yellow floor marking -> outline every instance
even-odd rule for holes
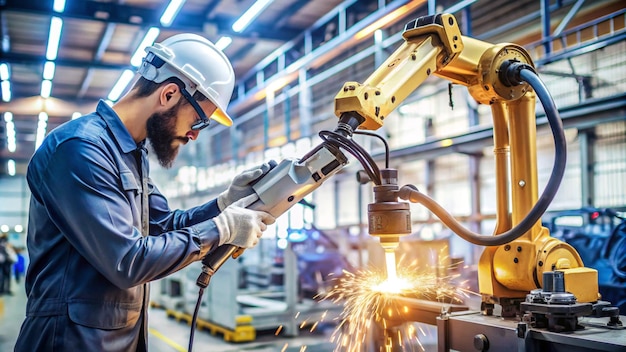
[[[171,347],[180,352],[187,352],[187,349],[181,346],[169,338],[159,332],[155,329],[153,328],[149,328],[149,333],[153,335],[164,342]]]

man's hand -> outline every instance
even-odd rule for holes
[[[251,183],[256,180],[271,169],[270,163],[265,163],[263,164],[244,171],[240,174],[234,177],[227,190],[223,192],[218,196],[217,203],[220,210],[223,211],[229,206],[235,202],[254,193]]]
[[[258,198],[257,194],[252,194],[232,204],[225,208],[222,213],[213,219],[217,226],[220,237],[219,245],[227,244],[231,244],[241,248],[250,248],[256,245],[263,232],[267,227],[275,222],[275,217],[266,212],[245,208],[255,202]]]

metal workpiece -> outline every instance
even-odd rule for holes
[[[502,351],[535,352],[556,351],[579,352],[601,351],[620,352],[626,351],[626,330],[606,327],[610,318],[583,318],[578,322],[584,329],[567,333],[558,333],[532,328],[518,319],[493,316],[485,316],[478,312],[458,312],[437,318],[438,351]]]
[[[410,297],[399,295],[394,295],[385,300],[384,303],[378,306],[375,312],[378,322],[384,321],[384,325],[388,327],[400,325],[409,322],[418,322],[433,325],[437,324],[437,319],[443,315],[456,312],[468,311],[469,307],[459,303],[455,303],[452,299],[448,299],[449,302],[439,302],[425,299],[424,297]]]

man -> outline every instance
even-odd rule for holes
[[[225,110],[234,88],[234,72],[227,57],[208,40],[192,34],[176,35],[147,49],[147,55],[138,71],[141,76],[126,96],[111,107],[101,101],[95,112],[57,127],[47,137],[30,162],[27,173],[27,180],[32,193],[30,207],[27,242],[30,262],[26,277],[27,306],[25,319],[15,347],[17,351],[145,351],[147,347],[148,282],[164,277],[202,258],[211,250],[222,244],[232,244],[242,248],[254,247],[267,225],[276,221],[270,214],[245,208],[257,199],[249,184],[268,170],[268,164],[245,172],[234,179],[230,187],[215,200],[186,211],[172,210],[149,178],[146,140],[150,144],[159,163],[165,167],[171,167],[180,146],[197,139],[200,130],[208,126],[210,116],[228,126],[233,123]]]
[[[11,286],[11,269],[13,265],[17,260],[17,256],[11,245],[8,241],[6,234],[0,234],[0,295],[4,294],[8,295],[12,295]]]

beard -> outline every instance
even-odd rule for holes
[[[171,167],[178,153],[179,145],[174,145],[174,141],[179,140],[187,143],[188,138],[184,137],[176,136],[176,119],[180,103],[162,113],[155,113],[151,115],[146,124],[147,130],[147,138],[150,144],[151,148],[154,152],[160,165],[167,169]]]

